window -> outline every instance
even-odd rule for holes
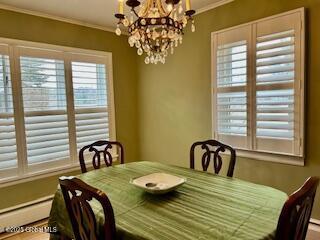
[[[87,144],[97,140],[106,139],[114,140],[115,135],[113,114],[112,83],[111,55],[107,53],[66,48],[48,45],[30,43],[21,41],[9,40],[0,47],[0,182],[4,182],[73,167],[78,165],[78,150]]]
[[[212,33],[213,71],[212,97],[213,101],[213,133],[215,138],[233,146],[243,155],[258,156],[257,153],[273,160],[282,158],[286,161],[294,159],[300,165],[304,155],[304,69],[304,8],[229,29]]]

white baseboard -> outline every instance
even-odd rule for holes
[[[309,229],[313,231],[320,232],[320,220],[311,218],[310,220]]]
[[[38,200],[23,204],[23,206],[20,205],[15,207],[9,208],[8,207],[7,211],[3,210],[1,211],[0,218],[0,234],[4,229],[5,227],[16,226],[22,226],[41,220],[49,217],[52,201],[52,196],[49,196],[45,198],[42,198]]]
[[[320,220],[312,218],[310,220],[311,224],[312,223],[320,226]]]

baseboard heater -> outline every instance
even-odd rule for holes
[[[5,227],[16,226],[23,226],[49,217],[53,196],[53,195],[45,197],[35,200],[36,201],[29,202],[9,208],[1,210],[0,213],[0,232],[3,232]]]

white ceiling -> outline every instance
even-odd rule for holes
[[[9,7],[9,9],[21,10],[25,10],[46,15],[69,19],[80,22],[88,24],[95,25],[107,28],[114,28],[116,21],[114,14],[117,10],[117,6],[118,0],[0,0],[0,8],[5,8]],[[224,2],[230,2],[227,0],[191,0],[192,8],[197,10],[201,9],[217,4]]]

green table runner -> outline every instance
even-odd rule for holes
[[[151,162],[136,162],[92,171],[78,176],[82,180],[96,188],[100,189],[106,193],[113,206],[119,239],[128,240],[193,240],[197,239],[208,240],[218,239],[225,240],[273,239],[280,211],[287,197],[285,193],[272,188],[234,179],[188,169]],[[163,172],[187,178],[187,182],[177,190],[165,195],[151,195],[129,184],[129,179],[157,172]],[[49,226],[58,228],[58,231],[67,236],[72,237],[71,223],[68,218],[61,192],[58,190],[55,195],[50,215]],[[98,218],[103,214],[100,206],[93,203],[94,212]]]

